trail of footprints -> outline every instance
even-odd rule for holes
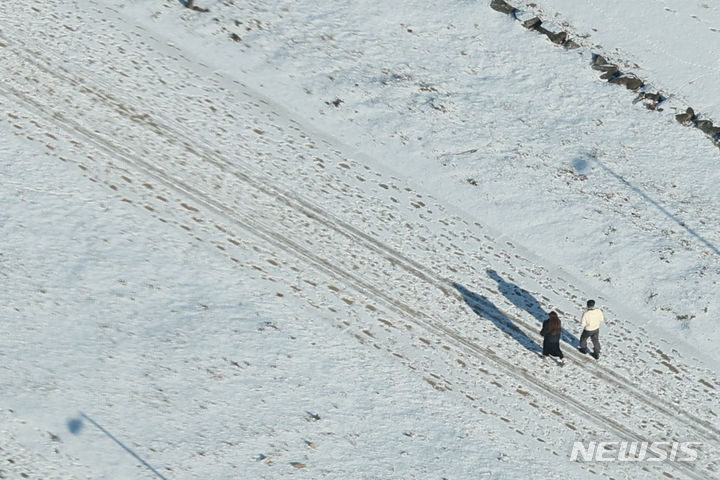
[[[333,201],[345,201],[349,198],[357,198],[359,208],[329,209],[352,224],[373,225],[373,235],[384,240],[389,245],[400,245],[403,254],[420,262],[439,256],[437,250],[450,252],[464,260],[453,263],[453,272],[438,260],[431,268],[439,275],[447,274],[448,278],[473,278],[480,282],[487,283],[483,265],[477,270],[473,264],[479,260],[471,257],[466,247],[453,244],[453,240],[460,240],[476,249],[471,253],[504,262],[509,269],[514,269],[513,261],[520,258],[519,254],[496,250],[488,243],[492,238],[486,235],[481,239],[471,232],[476,228],[456,216],[439,217],[438,212],[445,213],[443,207],[436,205],[429,207],[423,197],[410,189],[397,187],[398,179],[388,179],[359,163],[343,159],[340,152],[332,148],[321,155],[305,152],[307,162],[287,162],[287,158],[301,158],[297,148],[318,149],[301,130],[299,126],[291,124],[288,133],[276,125],[266,126],[278,114],[264,113],[258,101],[243,104],[244,110],[261,109],[253,123],[252,134],[263,137],[267,145],[280,150],[278,157],[266,156],[272,178],[282,186],[286,178],[301,178],[306,180],[304,193],[312,200],[327,207],[331,191]],[[290,267],[299,277],[290,289],[307,295],[314,308],[344,313],[335,319],[337,328],[346,329],[352,325],[347,320],[348,307],[364,303],[372,313],[389,319],[378,322],[383,334],[360,324],[353,327],[358,340],[388,351],[412,368],[424,370],[428,382],[443,393],[453,391],[456,384],[470,385],[468,378],[474,376],[476,371],[490,372],[477,363],[477,359],[466,358],[449,347],[437,347],[443,341],[414,336],[412,326],[407,324],[400,328],[404,339],[409,334],[414,340],[411,353],[396,352],[397,340],[391,342],[392,347],[382,346],[397,329],[392,322],[394,315],[373,305],[372,299],[353,300],[337,286],[327,288],[321,302],[312,299],[326,282],[319,279],[298,279],[308,270]],[[130,202],[142,200],[141,206],[160,221],[175,224],[191,233],[196,241],[209,243],[238,263],[232,255],[233,248],[253,248],[265,262],[251,267],[263,273],[264,278],[279,282],[278,268],[287,269],[288,259],[280,258],[274,250],[261,247],[218,219],[210,221],[207,210],[189,204],[176,193],[142,180],[134,181],[130,172],[114,178],[116,166],[108,164],[100,176],[81,164],[91,180],[105,183],[114,191]],[[478,369],[454,381],[433,372],[432,364],[443,351],[449,355],[446,365],[470,364]],[[183,175],[191,175],[206,183],[211,183],[210,177],[192,168],[198,162],[186,153],[175,151],[167,157],[177,156],[177,164],[184,168]],[[305,237],[332,250],[337,236],[319,230]],[[405,223],[405,230],[391,221],[384,225],[376,225],[374,218],[412,218],[413,212],[419,223]],[[468,332],[481,328],[484,336],[497,334],[493,328],[471,316],[471,323],[465,326]],[[237,187],[237,182],[223,182],[228,177],[218,173],[214,190],[226,192]],[[439,300],[447,312],[462,312],[454,297]],[[159,144],[146,143],[146,151],[165,151],[178,145],[169,145],[161,139]],[[440,238],[427,227],[426,222],[438,222],[447,227]],[[407,228],[416,236],[426,238],[426,242],[403,244]],[[537,281],[542,272],[527,271],[517,274]],[[373,269],[379,281],[393,272]],[[51,150],[62,150],[50,136],[44,135],[52,141],[45,144]],[[426,293],[418,291],[405,293],[412,298],[424,298]],[[242,118],[242,112],[226,113],[224,118],[233,119]],[[76,140],[72,147],[81,151],[91,149]],[[510,395],[498,380],[492,380],[490,384]],[[268,132],[273,130],[284,137],[271,141]],[[87,165],[97,165],[98,158],[89,155]],[[246,201],[235,200],[235,208],[245,208]],[[146,134],[133,137],[139,142],[149,141]],[[236,137],[226,146],[219,146],[216,150],[221,151],[237,142]],[[298,225],[293,218],[283,227],[292,228]],[[472,390],[461,392],[468,399],[474,398]],[[498,349],[507,349],[507,343],[498,342]],[[294,134],[299,134],[296,142],[287,141]],[[232,123],[223,127],[225,132],[232,131]],[[358,264],[348,263],[350,270],[359,268]],[[257,201],[261,195],[253,191],[252,198]],[[305,221],[302,227],[312,229],[313,225]],[[389,203],[371,200],[389,198]],[[216,138],[217,145],[224,143],[222,138]],[[530,406],[543,404],[537,399]],[[221,232],[223,240],[219,242],[217,232]],[[420,356],[428,363],[424,369]],[[366,170],[363,174],[353,173],[360,169]],[[363,185],[353,185],[353,178]],[[233,198],[232,194],[226,193],[224,198]],[[101,152],[94,155],[99,158],[104,157]],[[512,281],[511,273],[503,272]],[[574,299],[580,292],[571,292]],[[418,288],[405,282],[408,288]],[[199,127],[189,121],[191,128]],[[27,127],[15,126],[19,131]],[[433,355],[423,355],[424,350]]]
[[[435,379],[428,381],[434,386],[443,391],[451,390],[451,382],[438,382],[439,379],[437,375],[431,375],[430,377]],[[191,207],[182,201],[182,199],[177,199],[177,203],[179,204],[181,209],[194,214],[198,212],[198,208]],[[130,185],[134,184],[131,178],[125,175],[121,175],[121,179],[126,183]],[[357,338],[364,342],[367,340],[361,334],[356,334]],[[430,347],[430,341],[420,339],[421,343]],[[302,287],[298,286],[294,286],[295,291],[302,291]],[[189,230],[190,228],[180,222],[180,226]],[[367,336],[371,336],[366,329],[362,332]],[[202,241],[202,237],[196,236],[195,239]],[[493,383],[493,384],[499,387],[502,385],[497,382]],[[351,304],[346,298],[342,298],[346,303]],[[416,361],[412,366],[412,368],[417,368]],[[316,282],[307,282],[314,286]],[[503,344],[498,344],[499,348],[503,348]],[[262,270],[262,268],[255,266],[252,267]],[[167,197],[171,196],[171,193],[166,193]],[[117,191],[117,186],[113,184],[113,185]],[[148,184],[142,185],[147,188]]]
[[[436,374],[432,373],[427,377],[427,382],[440,391],[447,391],[452,390],[452,382],[443,378]],[[356,336],[361,342],[365,343],[370,342],[364,337],[376,338],[369,329],[365,329],[361,332],[364,333],[365,337],[358,333]],[[197,209],[193,208],[186,208],[189,206],[183,203],[181,198],[176,201],[180,208],[195,214]],[[414,369],[417,368],[417,363],[411,360],[407,360],[410,367]],[[420,338],[420,342],[424,345],[430,345],[428,339]],[[343,296],[343,301],[351,306],[354,302]],[[491,384],[496,386],[501,389],[503,385],[496,381],[492,381]],[[303,280],[310,285],[317,286],[316,281]],[[400,358],[406,359],[406,357],[395,352],[391,352]],[[269,262],[273,265],[278,265],[277,261],[270,259]],[[149,184],[141,185],[147,189],[154,190],[154,188],[149,188]],[[302,287],[295,286],[296,291],[302,291]],[[472,395],[466,394],[466,398],[473,399]],[[328,289],[332,291],[338,291],[337,287]],[[376,343],[372,344],[377,348],[382,348]],[[264,270],[256,265],[252,267],[262,270]],[[392,322],[383,322],[384,325],[388,325]],[[200,241],[203,240],[199,237],[194,237]],[[347,326],[346,320],[342,326]],[[224,230],[221,226],[217,228]],[[314,305],[319,309],[319,305]],[[134,183],[129,181],[128,184]],[[169,196],[171,194],[165,193]]]
[[[340,185],[341,192],[335,196],[338,199],[346,198],[349,196],[354,196],[360,198],[364,196],[360,193],[358,189],[352,187],[346,183],[339,181],[336,176],[332,176],[324,185],[333,185],[329,188],[335,188],[334,185]],[[457,247],[453,245],[445,246],[445,251],[454,251],[458,256],[462,256],[463,254],[462,250]],[[413,208],[417,209],[425,206],[425,204],[420,201],[416,201],[410,200],[410,204]],[[343,169],[350,170],[357,167],[357,165],[350,166],[347,162],[341,162],[337,165]],[[494,256],[498,258],[510,259],[511,258],[509,254],[503,252],[502,254],[494,253]],[[466,240],[468,238],[472,239],[477,240],[476,238],[463,232],[463,236]],[[360,214],[363,212],[360,210],[350,210],[349,212],[352,214]],[[366,216],[362,218],[365,221],[372,221],[371,217]],[[181,227],[187,230],[191,230],[189,226],[183,224]],[[383,183],[381,188],[388,190],[387,185]],[[393,184],[392,188],[396,190],[401,190]],[[450,232],[453,237],[458,237],[453,231]],[[127,183],[129,181],[129,177],[124,177],[124,179]],[[487,254],[493,249],[491,248],[485,250]],[[422,198],[422,195],[416,195],[416,198]],[[427,213],[431,214],[433,212],[428,209]],[[414,227],[406,223],[409,228],[413,228]],[[448,235],[444,235],[445,239],[449,239]],[[410,192],[410,189],[405,188],[405,191]],[[145,208],[154,209],[153,207],[148,206]],[[117,186],[114,185],[111,187],[117,189]],[[427,233],[428,236],[432,236],[433,234]],[[370,211],[367,208],[365,211],[366,212]],[[221,186],[217,185],[215,186],[219,188]],[[198,220],[196,217],[195,219],[196,223]],[[444,223],[449,223],[444,220]],[[278,128],[279,131],[283,131]],[[338,154],[337,150],[335,153]],[[428,248],[433,248],[432,246]],[[185,162],[182,163],[185,165]]]
[[[416,337],[409,350],[401,353],[396,350],[399,345],[389,334],[398,329],[392,322],[381,317],[393,317],[391,313],[383,311],[374,305],[372,299],[356,300],[342,288],[334,285],[335,280],[325,281],[317,277],[305,278],[312,271],[292,265],[289,269],[298,275],[290,287],[292,291],[304,293],[309,291],[308,302],[315,308],[340,313],[334,320],[336,327],[345,330],[352,326],[358,341],[386,351],[398,358],[411,369],[425,372],[426,381],[437,390],[443,392],[454,391],[454,383],[467,385],[476,382],[463,378],[456,382],[442,375],[436,373],[438,361],[434,351],[437,345],[442,345],[442,351],[449,353],[451,349],[439,339],[429,340],[426,333]],[[110,168],[105,172],[115,174],[102,180],[95,177],[87,177],[105,184],[123,200],[142,199],[142,204],[155,206],[152,211],[160,211],[170,215],[162,217],[153,212],[152,216],[164,222],[187,228],[188,216],[198,213],[196,208],[187,204],[184,198],[172,198],[174,193],[146,182],[135,182],[127,171],[114,172]],[[281,270],[287,267],[287,260],[279,258],[274,251],[260,247],[255,242],[243,241],[240,248],[256,250],[260,259],[265,259],[270,268],[263,264],[250,266],[262,273],[261,277],[276,282],[287,277]],[[351,323],[347,321],[348,306],[364,302],[367,310],[377,316],[377,323],[383,331],[384,342],[380,343],[378,329],[363,327],[363,323]],[[231,235],[230,228],[206,217],[205,225],[196,227],[197,233],[193,233],[194,240],[221,246],[209,224],[225,235]],[[447,360],[447,365],[463,365],[465,376],[474,377],[477,370],[491,376],[489,370],[477,364],[475,358]],[[327,283],[327,291],[332,294],[321,296],[321,301],[312,300],[322,283]],[[487,405],[474,404],[482,414],[500,415]],[[490,381],[489,385],[503,390],[502,377],[493,375],[495,379]],[[411,324],[399,326],[404,335],[414,330]],[[475,400],[474,392],[459,390],[469,400]],[[549,447],[556,456],[562,449],[562,444]],[[530,405],[543,412],[542,400]],[[421,362],[413,349],[423,351]],[[538,431],[533,434],[540,438],[545,433]],[[77,145],[81,151],[90,149]],[[237,240],[232,240],[231,244],[236,245]],[[229,239],[239,238],[232,235]],[[526,434],[527,428],[520,434]],[[517,429],[509,424],[510,429]]]

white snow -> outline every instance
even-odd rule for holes
[[[718,169],[720,151],[704,133],[676,122],[673,115],[691,106],[720,125],[717,84],[720,8],[708,3],[544,0],[517,6],[567,31],[582,47],[567,51],[482,2],[301,0],[276,2],[196,0],[208,13],[193,11],[176,2],[81,0],[74,2],[6,2],[0,15],[0,284],[2,288],[0,352],[0,478],[643,478],[717,478],[720,435],[717,407],[720,252]],[[694,462],[572,462],[573,441],[700,441],[700,458]],[[637,94],[602,81],[589,64],[594,53],[602,54],[671,97],[657,112],[632,103]],[[609,321],[600,331],[604,354],[598,362],[574,352],[585,299],[595,297]],[[540,362],[540,323],[551,309],[558,311],[565,327],[566,367]]]

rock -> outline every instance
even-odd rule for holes
[[[708,135],[714,137],[720,133],[720,127],[714,126],[711,120],[700,120],[696,122],[695,126],[702,131]]]
[[[551,32],[545,28],[540,24],[538,24],[538,25],[532,28],[532,29],[541,34],[548,36],[548,37],[553,34]]]
[[[319,421],[321,418],[319,414],[313,413],[308,411],[306,412],[308,416],[306,419],[306,420],[311,421]]]
[[[542,26],[542,21],[539,17],[534,17],[530,19],[523,22],[523,26],[528,29],[534,30],[541,34],[545,35],[554,43],[560,45],[564,44],[567,38],[567,33],[562,31],[560,32],[552,32],[548,30]]]
[[[615,76],[608,79],[608,82],[620,85],[625,85],[628,89],[632,90],[636,90],[640,88],[644,85],[644,82],[638,78],[632,75],[623,75],[619,76]]]
[[[633,100],[633,104],[643,101],[643,103],[648,109],[653,110],[662,111],[662,109],[657,107],[659,104],[666,100],[662,94],[658,93],[645,92],[641,92],[635,100]]]
[[[492,0],[490,4],[491,8],[501,13],[512,15],[516,12],[516,9],[503,0]]]
[[[592,54],[592,58],[591,67],[592,68],[596,70],[601,70],[600,66],[605,65],[608,63],[605,58],[600,55],[596,54]]]
[[[530,19],[523,22],[523,26],[528,29],[537,29],[542,23],[542,22],[538,17],[534,17]]]
[[[180,3],[187,8],[192,9],[192,10],[205,13],[205,12],[209,12],[209,9],[196,6],[194,3],[195,0],[180,0]]]
[[[567,37],[567,33],[563,31],[555,33],[550,33],[547,35],[551,42],[556,43],[554,44],[563,45],[566,41]]]
[[[624,85],[631,90],[636,90],[642,87],[644,83],[642,80],[631,74],[625,74],[619,70],[617,66],[608,62],[602,55],[593,54],[593,58],[591,67],[596,70],[604,72],[600,78],[615,84]]]
[[[676,115],[675,117],[678,122],[682,124],[687,124],[691,122],[695,119],[695,114],[692,108],[687,108],[686,112],[685,113]]]
[[[627,77],[627,81],[624,82],[625,85],[627,89],[635,91],[643,87],[644,86],[644,82],[640,79],[636,77]]]
[[[664,97],[659,93],[647,93],[647,92],[642,94],[642,99],[645,99],[650,100],[656,103],[658,103],[664,101]]]
[[[600,77],[600,78],[605,80],[609,80],[615,76],[616,76],[621,73],[617,67],[613,66],[609,69],[605,71],[604,72]]]
[[[609,71],[613,69],[617,70],[619,68],[615,65],[610,63],[603,57],[601,55],[593,54],[592,65],[591,67],[596,70],[603,71]]]

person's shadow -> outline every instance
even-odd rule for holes
[[[538,320],[541,324],[547,320],[549,312],[546,312],[542,306],[534,296],[527,291],[515,284],[507,281],[503,278],[494,270],[488,269],[486,272],[490,278],[497,282],[499,290],[510,302],[519,308],[524,310]],[[579,339],[562,327],[561,340],[576,348],[579,347]]]
[[[542,349],[533,339],[528,336],[498,309],[490,300],[483,296],[469,290],[461,284],[454,282],[453,285],[471,309],[479,316],[491,321],[495,326],[515,340],[531,352],[541,355]]]

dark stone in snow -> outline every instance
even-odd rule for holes
[[[205,12],[209,12],[209,9],[196,6],[194,3],[195,0],[179,0],[181,4],[187,8],[192,9],[192,10],[205,13]]]
[[[657,103],[663,101],[664,97],[659,93],[647,93],[647,92],[642,94],[642,99],[647,99]]]
[[[548,33],[547,35],[551,42],[560,45],[564,44],[567,38],[567,33],[563,31],[555,33]]]
[[[535,27],[532,29],[539,33],[545,35],[549,38],[552,33],[541,25],[539,25]]]
[[[644,82],[638,78],[634,76],[616,76],[609,79],[607,82],[621,85],[625,85],[628,89],[632,90],[636,90],[640,88],[644,85]]]
[[[627,89],[635,91],[643,87],[644,86],[644,82],[640,79],[636,77],[629,77],[626,82],[624,82],[625,85]]]
[[[644,104],[648,109],[661,111],[663,110],[657,106],[667,99],[660,93],[641,92],[635,100],[633,100],[633,105],[644,100]]]
[[[613,69],[617,70],[617,66],[608,62],[605,58],[600,55],[594,54],[593,53],[592,68],[600,71],[609,71]]]
[[[711,120],[700,120],[696,122],[696,127],[708,135],[712,137],[716,135],[720,134],[720,127],[714,126]]]
[[[515,13],[516,9],[503,0],[492,0],[490,4],[491,8],[499,12],[511,15]]]
[[[676,120],[680,123],[685,124],[692,122],[695,117],[695,114],[692,108],[687,108],[686,112],[682,114],[679,114],[675,116]]]
[[[604,71],[604,72],[600,77],[601,79],[608,80],[617,75],[620,74],[618,67],[612,66],[613,67],[609,69]]]
[[[537,17],[534,17],[522,23],[525,28],[532,29],[536,29],[541,26],[542,21]]]

